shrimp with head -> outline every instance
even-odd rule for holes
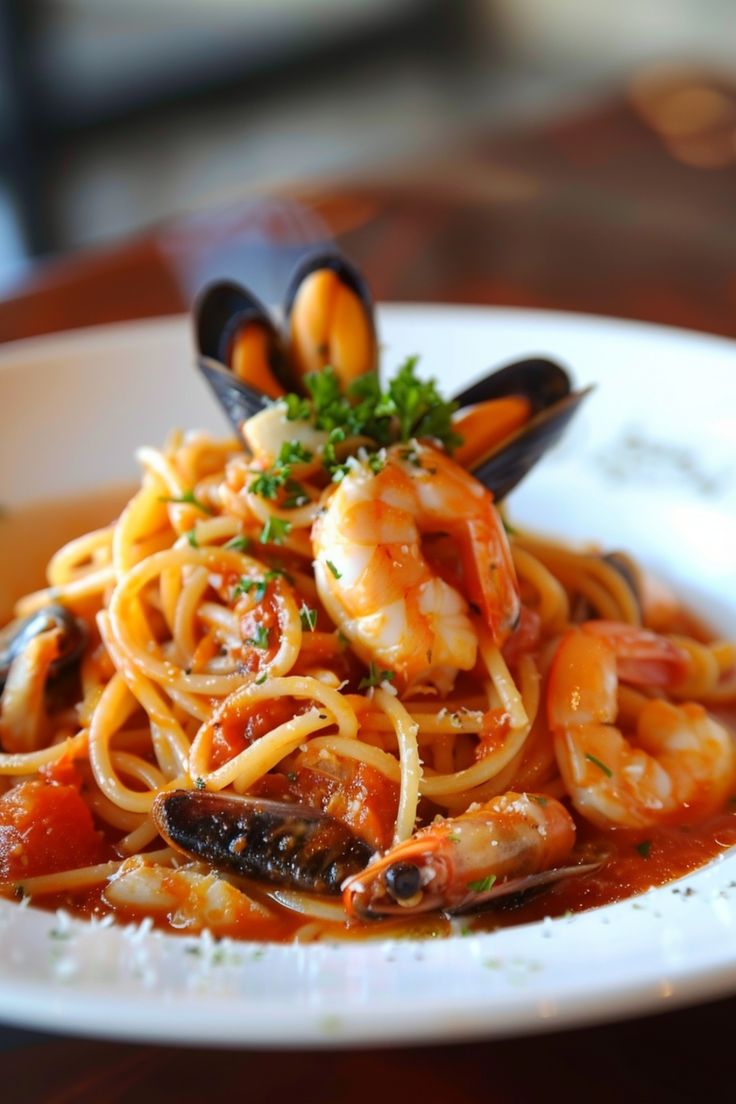
[[[663,690],[676,686],[687,674],[688,656],[667,639],[634,627],[600,620],[569,630],[559,645],[549,674],[548,717],[560,771],[575,808],[587,819],[600,827],[638,828],[695,821],[719,809],[736,778],[736,757],[733,736],[697,703],[675,705],[661,698],[648,700],[638,715],[636,731],[629,739],[615,725],[618,709],[617,695],[618,679]]]
[[[361,658],[392,670],[402,688],[430,682],[444,692],[451,687],[458,670],[471,670],[476,662],[478,642],[468,603],[476,608],[496,643],[501,643],[515,626],[521,608],[508,541],[488,490],[445,454],[427,444],[415,442],[394,446],[370,460],[355,460],[312,528],[317,588],[325,608]],[[441,577],[428,560],[422,545],[423,536],[442,533],[452,538],[462,569],[464,593]]]
[[[343,886],[343,903],[349,916],[368,919],[436,910],[461,911],[479,906],[495,897],[522,891],[567,875],[586,872],[592,867],[579,865],[560,869],[558,864],[568,856],[575,842],[575,824],[562,803],[547,795],[509,792],[472,807],[456,818],[438,818],[346,880]]]

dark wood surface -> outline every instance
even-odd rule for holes
[[[364,270],[378,298],[522,305],[617,315],[736,336],[736,101],[727,82],[694,72],[663,80],[639,80],[623,94],[562,120],[515,134],[459,144],[435,162],[402,167],[366,183],[327,183],[268,201],[246,196],[238,207],[177,220],[134,239],[49,263],[0,305],[0,340],[4,341],[81,326],[182,311],[207,279],[226,274],[249,282],[264,298],[277,299],[298,249],[332,236]],[[547,1099],[613,1101],[692,1100],[730,1091],[736,998],[687,1010],[547,1036],[451,1047],[305,1054],[196,1051],[64,1039],[0,1029],[4,1100],[73,1101],[215,1100],[234,1092],[249,1100],[374,1102],[378,1099],[517,1102]]]

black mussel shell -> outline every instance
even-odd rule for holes
[[[238,333],[248,324],[256,322],[268,332],[272,339],[269,355],[269,367],[275,380],[281,384],[285,376],[285,356],[279,332],[267,310],[255,296],[237,284],[227,281],[221,281],[208,286],[195,304],[195,335],[199,354],[197,364],[236,431],[239,432],[243,422],[267,407],[271,400],[256,386],[250,384],[235,376],[231,369],[232,348]]]
[[[267,309],[254,295],[238,284],[228,281],[219,281],[208,286],[198,298],[194,308],[196,344],[200,355],[218,362],[226,367],[230,367],[231,353],[234,339],[241,328],[246,324],[257,321],[273,334],[278,342],[279,334]]]
[[[294,269],[288,284],[284,302],[284,313],[288,320],[298,291],[304,280],[314,272],[323,269],[334,271],[340,279],[358,298],[363,304],[370,319],[372,327],[375,333],[374,310],[373,299],[367,283],[360,271],[340,253],[334,250],[321,250],[304,256]]]
[[[475,382],[453,397],[461,408],[494,399],[517,395],[522,395],[530,401],[533,413],[537,413],[566,397],[571,391],[571,383],[568,373],[556,362],[540,357],[523,359],[506,365]]]
[[[542,457],[561,437],[589,389],[573,393],[569,375],[559,364],[546,358],[534,357],[509,364],[477,381],[453,397],[461,408],[496,399],[517,395],[525,397],[531,404],[531,416],[528,422],[511,436],[493,446],[486,455],[472,466],[473,475],[492,491],[497,502],[508,495]]]
[[[200,355],[197,359],[197,366],[211,388],[218,402],[226,414],[236,432],[240,433],[243,423],[271,405],[271,400],[261,392],[251,387],[233,375],[231,371],[215,360]]]
[[[216,868],[241,876],[304,892],[338,894],[344,879],[364,869],[373,855],[372,849],[340,822],[318,809],[253,797],[200,791],[172,791],[158,795],[153,805],[153,818],[163,837],[173,846],[193,858],[205,860]]]
[[[12,621],[0,631],[0,690],[4,686],[11,665],[15,658],[21,654],[35,636],[54,628],[62,629],[60,654],[51,666],[49,673],[52,678],[76,662],[83,652],[87,639],[86,627],[79,621],[64,607],[55,604],[48,606],[25,618]]]
[[[555,404],[544,409],[476,465],[472,468],[473,475],[493,493],[495,500],[499,501],[508,495],[529,472],[533,467],[560,439],[584,398],[589,394],[590,388],[579,392],[573,392]]]

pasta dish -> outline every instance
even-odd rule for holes
[[[667,590],[624,553],[576,548],[512,528],[504,518],[504,498],[557,439],[585,397],[551,361],[530,360],[499,371],[447,403],[412,358],[381,384],[371,303],[359,275],[340,257],[302,265],[287,298],[285,335],[255,299],[234,285],[218,284],[201,299],[196,320],[200,366],[237,432],[229,440],[173,431],[163,449],[140,448],[141,483],[116,521],[62,546],[48,565],[47,587],[19,598],[14,619],[0,633],[0,895],[85,914],[148,917],[171,929],[274,940],[484,928],[602,903],[680,875],[736,841],[731,800],[735,782],[736,643],[712,639]]]

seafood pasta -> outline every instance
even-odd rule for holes
[[[729,801],[736,781],[732,720],[736,694],[736,644],[712,640],[627,555],[576,549],[507,528],[497,504],[559,434],[580,401],[562,370],[546,361],[528,361],[492,375],[448,404],[408,361],[384,388],[377,382],[371,302],[347,262],[321,258],[300,271],[287,306],[287,340],[253,297],[231,285],[219,285],[201,302],[198,319],[201,366],[239,433],[230,441],[174,432],[163,449],[141,448],[142,483],[116,521],[65,545],[48,564],[48,587],[20,598],[14,619],[0,636],[0,893],[81,912],[152,918],[175,929],[268,940],[405,930],[452,930],[452,915],[484,927],[600,903],[685,872],[736,839]]]

